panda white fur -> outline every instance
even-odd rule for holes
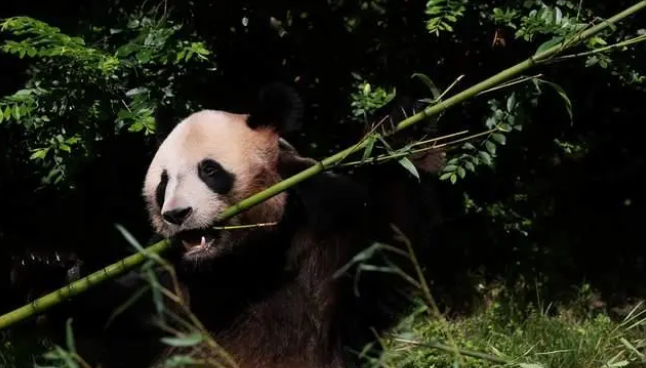
[[[353,178],[328,172],[317,175],[220,224],[217,217],[228,207],[316,163],[299,155],[280,136],[298,128],[302,105],[293,91],[280,85],[267,88],[249,115],[210,110],[193,113],[175,126],[161,143],[146,173],[143,192],[152,226],[157,235],[171,238],[176,245],[167,256],[176,266],[181,285],[192,311],[242,368],[339,368],[352,366],[353,354],[347,351],[348,345],[357,351],[373,336],[368,327],[379,327],[383,315],[375,312],[380,286],[369,286],[358,300],[353,293],[353,277],[332,277],[335,273],[374,240],[389,241],[392,237],[388,222],[395,222],[403,230],[422,234],[412,238],[420,243],[426,241],[423,215],[413,206],[421,206],[420,196],[410,189],[419,184],[400,167],[381,167],[377,173],[369,170]],[[111,324],[110,329],[99,331],[100,344],[95,341],[97,327],[144,282],[132,274],[97,290],[108,299],[88,293],[75,301],[76,308],[63,313],[74,316],[80,355],[86,354],[90,363],[100,363],[104,367],[161,366],[168,354],[178,352],[165,350],[159,342],[160,333],[149,322],[154,311],[149,299],[132,306]],[[223,231],[212,230],[215,225],[248,225],[277,223],[271,226]]]

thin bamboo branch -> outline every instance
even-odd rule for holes
[[[560,52],[577,44],[604,30],[614,24],[646,8],[646,0],[642,0],[605,21],[525,60],[483,81],[400,122],[390,134],[396,133],[459,104],[466,100],[475,96],[484,91],[500,84],[520,74]],[[0,317],[0,330],[40,313],[55,305],[63,300],[79,294],[93,286],[133,268],[143,262],[147,257],[141,253],[136,253],[70,284]],[[224,211],[221,217],[222,220],[229,218],[256,205],[321,172],[332,167],[337,164],[350,154],[365,148],[371,141],[366,139],[343,150],[321,161],[315,165],[263,191],[249,197]],[[164,240],[145,248],[147,253],[159,253],[166,250],[170,245],[169,240]]]
[[[456,353],[463,356],[466,356],[483,360],[498,364],[510,364],[511,361],[489,354],[484,353],[477,351],[466,349],[462,349],[454,348],[445,344],[438,342],[422,342],[420,341],[402,338],[394,338],[394,340],[400,342],[408,344],[422,346],[439,350],[450,353]]]
[[[587,51],[568,55],[564,55],[554,59],[550,60],[550,63],[555,62],[559,62],[575,58],[579,58],[583,57],[597,54],[628,46],[642,42],[646,42],[646,34],[626,40],[617,43]]]

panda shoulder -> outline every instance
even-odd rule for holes
[[[360,220],[366,216],[367,191],[365,187],[361,185],[351,177],[345,174],[328,171],[322,171],[294,186],[290,191],[291,195],[296,197],[310,220],[316,223],[318,227],[329,228],[350,225]],[[320,163],[313,159],[301,156],[293,152],[282,152],[279,166],[282,178],[287,178]]]

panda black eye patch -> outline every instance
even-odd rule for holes
[[[220,194],[228,193],[232,189],[235,178],[233,174],[227,171],[217,162],[211,159],[203,159],[198,165],[198,174],[200,179],[214,192]]]
[[[155,199],[159,207],[162,207],[163,205],[164,198],[167,185],[168,181],[168,175],[166,170],[164,170],[161,175],[160,181],[155,191]]]

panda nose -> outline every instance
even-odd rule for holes
[[[167,211],[162,214],[163,218],[168,222],[175,225],[181,225],[188,217],[192,212],[192,207],[186,207],[184,208],[175,209]]]

